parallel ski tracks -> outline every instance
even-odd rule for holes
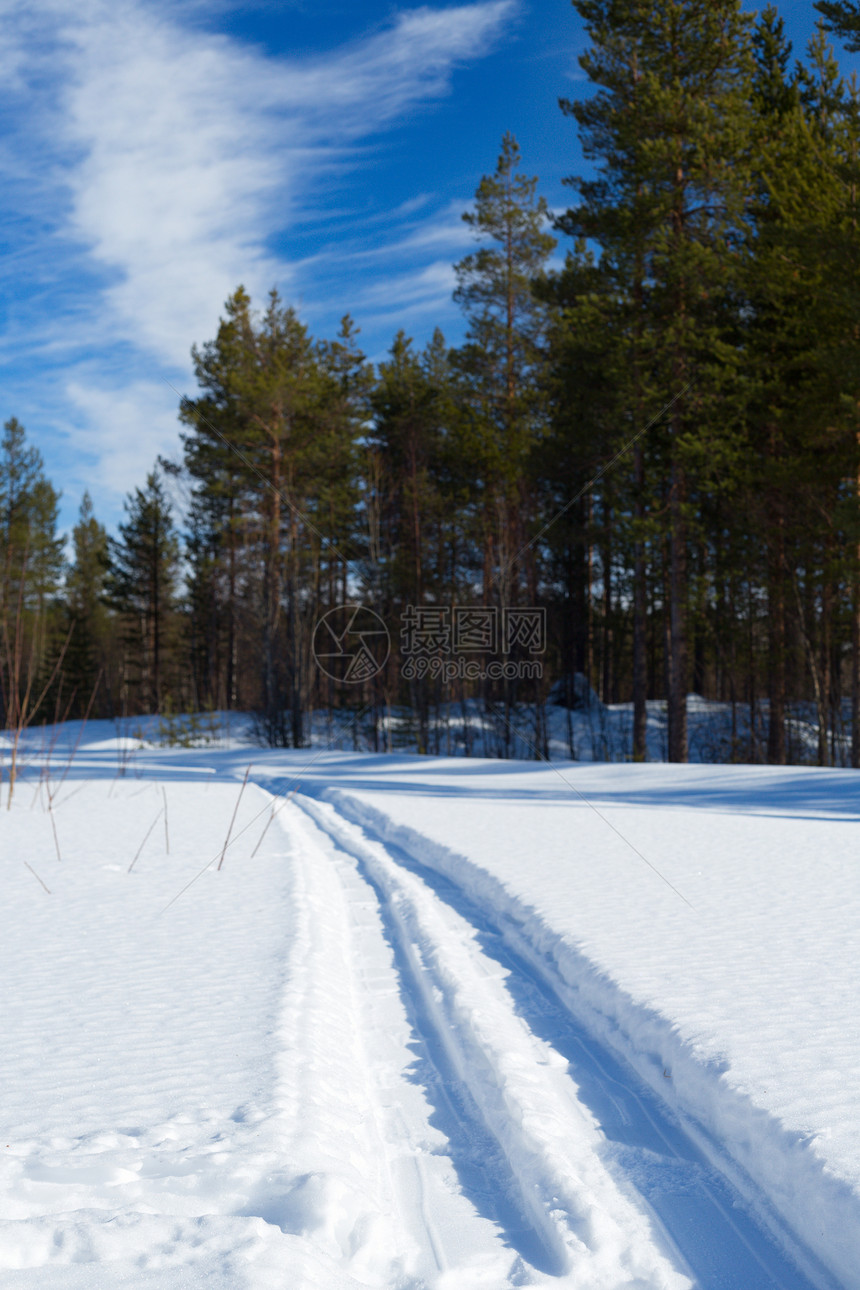
[[[299,794],[290,809],[312,819],[355,911],[364,906],[369,915],[355,945],[358,976],[379,951],[369,948],[382,932],[393,958],[394,982],[413,1031],[417,1059],[410,1081],[412,1104],[404,1114],[394,1089],[385,1115],[391,1155],[399,1155],[400,1222],[413,1245],[414,1286],[499,1286],[476,1271],[482,1264],[480,1240],[472,1246],[473,1274],[457,1267],[447,1222],[438,1223],[438,1208],[453,1185],[439,1147],[420,1140],[414,1090],[419,1084],[456,1175],[456,1183],[485,1225],[488,1218],[512,1257],[504,1284],[559,1284],[583,1290],[730,1290],[839,1290],[827,1273],[783,1232],[784,1242],[764,1227],[718,1167],[719,1147],[707,1153],[629,1067],[593,1038],[575,1014],[575,1001],[518,927],[474,906],[461,889],[326,804]],[[482,1265],[491,1274],[489,1244]]]

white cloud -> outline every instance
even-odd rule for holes
[[[292,96],[292,105],[305,113],[308,103],[319,108],[321,126],[350,130],[350,121],[341,117],[345,109],[360,107],[364,115],[353,119],[352,128],[355,134],[363,134],[367,124],[377,127],[418,100],[446,93],[454,63],[483,54],[517,9],[516,0],[487,0],[477,3],[436,10],[425,7],[400,14],[393,27],[328,58],[295,66],[284,103]]]
[[[485,54],[515,17],[521,0],[486,0],[438,9],[427,6],[399,12],[389,26],[323,56],[298,61],[275,57],[183,21],[195,5],[172,0],[1,0],[0,66],[11,77],[0,89],[21,123],[17,148],[0,152],[0,177],[13,183],[34,229],[16,251],[37,264],[40,292],[26,303],[31,352],[59,373],[57,427],[68,425],[59,397],[62,385],[76,412],[75,447],[91,461],[100,488],[119,496],[143,478],[158,453],[176,448],[176,397],[157,379],[161,372],[189,374],[189,346],[213,335],[225,299],[241,281],[258,300],[276,282],[286,297],[301,295],[304,274],[270,248],[318,199],[321,180],[336,175],[335,193],[376,135],[447,91],[456,64]],[[355,304],[388,313],[395,299],[411,314],[450,297],[451,267],[421,262],[458,242],[453,213],[446,210],[416,225],[405,208],[392,223],[392,252],[416,267],[376,292],[360,283]],[[70,383],[58,364],[77,364]],[[13,341],[21,356],[20,326]]]
[[[78,453],[90,459],[90,469],[76,481],[81,492],[87,487],[95,500],[113,509],[119,499],[135,485],[142,485],[147,473],[153,469],[159,454],[175,458],[179,446],[177,413],[178,397],[164,381],[134,381],[117,390],[100,388],[93,383],[73,380],[68,383],[66,391],[69,402],[78,415],[75,428],[66,431],[74,435]]]
[[[383,246],[365,249],[353,254],[366,259],[389,258],[396,256],[414,257],[414,253],[424,251],[445,252],[453,257],[459,257],[474,247],[476,243],[474,232],[463,220],[463,214],[472,204],[470,199],[448,201],[444,209],[436,211],[419,221],[400,220],[395,240]]]
[[[384,327],[392,333],[402,327],[415,326],[428,320],[438,322],[443,305],[449,301],[456,282],[452,265],[446,260],[433,262],[418,269],[389,274],[384,283],[376,282],[359,293],[358,300],[362,318],[378,327]]]
[[[289,224],[292,209],[325,167],[333,165],[356,139],[372,134],[421,102],[445,92],[454,63],[485,51],[514,10],[513,0],[498,0],[435,11],[426,7],[400,14],[393,27],[325,57],[302,63],[271,59],[225,39],[188,30],[134,0],[109,8],[95,4],[69,32],[76,49],[64,102],[66,138],[79,159],[67,177],[73,196],[70,228],[99,264],[116,272],[117,280],[105,290],[104,301],[120,333],[166,363],[185,366],[190,339],[210,334],[225,297],[242,280],[257,295],[275,281],[290,289],[290,269],[265,250],[267,236]]]

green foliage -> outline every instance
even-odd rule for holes
[[[43,606],[47,598],[57,590],[62,570],[62,539],[55,536],[59,496],[45,476],[41,455],[35,447],[27,445],[24,427],[13,417],[5,423],[0,449],[0,547],[3,553],[0,571],[0,610],[13,612],[16,600],[21,597],[25,606],[31,609]]]
[[[83,716],[88,710],[95,715],[110,715],[104,700],[104,687],[98,683],[105,680],[111,644],[112,626],[105,596],[109,560],[107,532],[95,517],[89,492],[84,492],[77,521],[72,533],[73,558],[65,579],[65,619],[72,631],[63,667],[64,687],[72,696],[69,716]]]
[[[202,396],[182,402],[181,417],[190,430],[183,436],[185,466],[193,481],[190,595],[194,611],[196,670],[207,678],[219,671],[218,658],[227,657],[227,694],[216,697],[211,680],[204,681],[204,693],[230,706],[239,698],[234,660],[243,641],[261,655],[260,685],[245,691],[245,704],[259,708],[267,736],[273,744],[302,744],[311,633],[318,605],[305,588],[343,585],[350,555],[355,555],[355,518],[358,499],[357,441],[365,418],[369,374],[351,320],[345,317],[336,341],[315,343],[295,313],[273,290],[261,318],[254,314],[249,295],[241,288],[229,299],[216,338],[192,352]]]
[[[860,4],[855,0],[816,0],[814,7],[823,18],[826,29],[836,35],[845,46],[846,50],[853,53],[860,52]]]
[[[501,603],[515,603],[523,580],[535,588],[534,565],[528,554],[527,537],[533,518],[531,457],[546,427],[544,370],[547,309],[535,288],[556,242],[548,230],[549,215],[545,200],[536,194],[537,180],[518,171],[521,159],[516,139],[509,133],[504,136],[495,174],[483,177],[476,191],[474,209],[463,216],[483,245],[454,266],[458,284],[454,296],[469,320],[465,344],[450,357],[458,382],[458,399],[467,410],[451,436],[461,461],[467,463],[478,538],[483,549],[482,574],[484,597],[501,597]],[[516,558],[524,550],[526,559]]]
[[[158,474],[154,471],[148,475],[144,489],[136,488],[125,500],[126,521],[118,526],[120,538],[108,540],[109,566],[105,579],[105,593],[110,605],[120,614],[125,626],[124,644],[146,709],[157,709],[161,701],[167,652],[175,608],[180,547],[173,523],[170,505]]]
[[[540,401],[540,372],[547,311],[533,290],[557,241],[547,230],[549,216],[545,200],[536,196],[537,179],[518,172],[520,153],[515,138],[506,133],[494,175],[482,178],[475,195],[475,208],[462,216],[478,238],[487,243],[455,265],[458,286],[453,296],[468,317],[467,343],[455,358],[482,424],[480,462],[492,479],[513,487],[539,424],[536,414]]]
[[[221,724],[217,714],[210,710],[202,713],[195,712],[179,714],[174,711],[172,699],[168,695],[163,702],[156,733],[160,743],[169,747],[193,748],[210,746],[218,743],[222,736]]]
[[[24,427],[13,417],[5,423],[0,449],[0,710],[3,722],[22,727],[34,719],[49,697],[57,657],[63,645],[53,601],[60,588],[63,540],[55,535],[59,496],[45,476],[41,456],[36,448],[27,444]]]

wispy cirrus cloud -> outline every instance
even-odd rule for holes
[[[189,339],[241,278],[258,289],[276,279],[289,282],[291,268],[265,250],[267,237],[285,224],[324,170],[347,162],[349,145],[386,125],[419,102],[445,92],[454,63],[482,51],[512,13],[512,0],[496,0],[437,12],[423,9],[402,14],[390,29],[312,63],[270,59],[223,39],[183,30],[136,3],[74,31],[80,57],[66,97],[68,138],[82,154],[70,177],[73,230],[100,264],[118,271],[121,279],[106,289],[106,304],[124,332],[165,360],[176,362],[187,353]]]
[[[388,25],[325,54],[301,60],[277,57],[186,20],[194,7],[150,0],[29,0],[5,0],[0,45],[0,70],[6,69],[3,110],[17,132],[15,145],[0,146],[0,169],[17,222],[11,253],[28,266],[29,290],[6,273],[17,324],[0,339],[0,355],[13,355],[19,387],[26,376],[28,343],[38,349],[43,379],[54,382],[67,403],[59,423],[75,422],[91,488],[94,468],[104,492],[114,494],[137,482],[139,446],[125,458],[98,449],[103,429],[116,422],[145,435],[148,406],[152,413],[151,457],[164,448],[164,400],[153,396],[159,373],[187,373],[190,342],[212,335],[223,301],[241,280],[257,295],[276,282],[289,295],[308,293],[297,262],[278,248],[291,228],[321,203],[322,187],[343,195],[352,167],[367,163],[378,135],[448,90],[455,66],[486,54],[515,20],[519,0],[491,0],[439,8],[427,5],[397,13]],[[431,262],[415,267],[404,303],[414,309],[423,290],[443,276],[433,257],[439,215],[430,211],[424,235],[405,212],[406,234]],[[371,305],[373,290],[360,292]],[[391,242],[405,239],[393,228]]]

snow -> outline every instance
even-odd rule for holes
[[[68,764],[79,730],[66,731],[53,748],[34,739],[10,810],[0,819],[6,919],[0,954],[5,1009],[0,1051],[0,1285],[11,1287],[276,1287],[480,1290],[555,1285],[587,1290],[860,1288],[860,1030],[855,999],[860,893],[853,826],[860,817],[860,779],[848,770],[552,764],[249,749],[246,735],[195,749],[144,747],[136,735],[91,722]]]

